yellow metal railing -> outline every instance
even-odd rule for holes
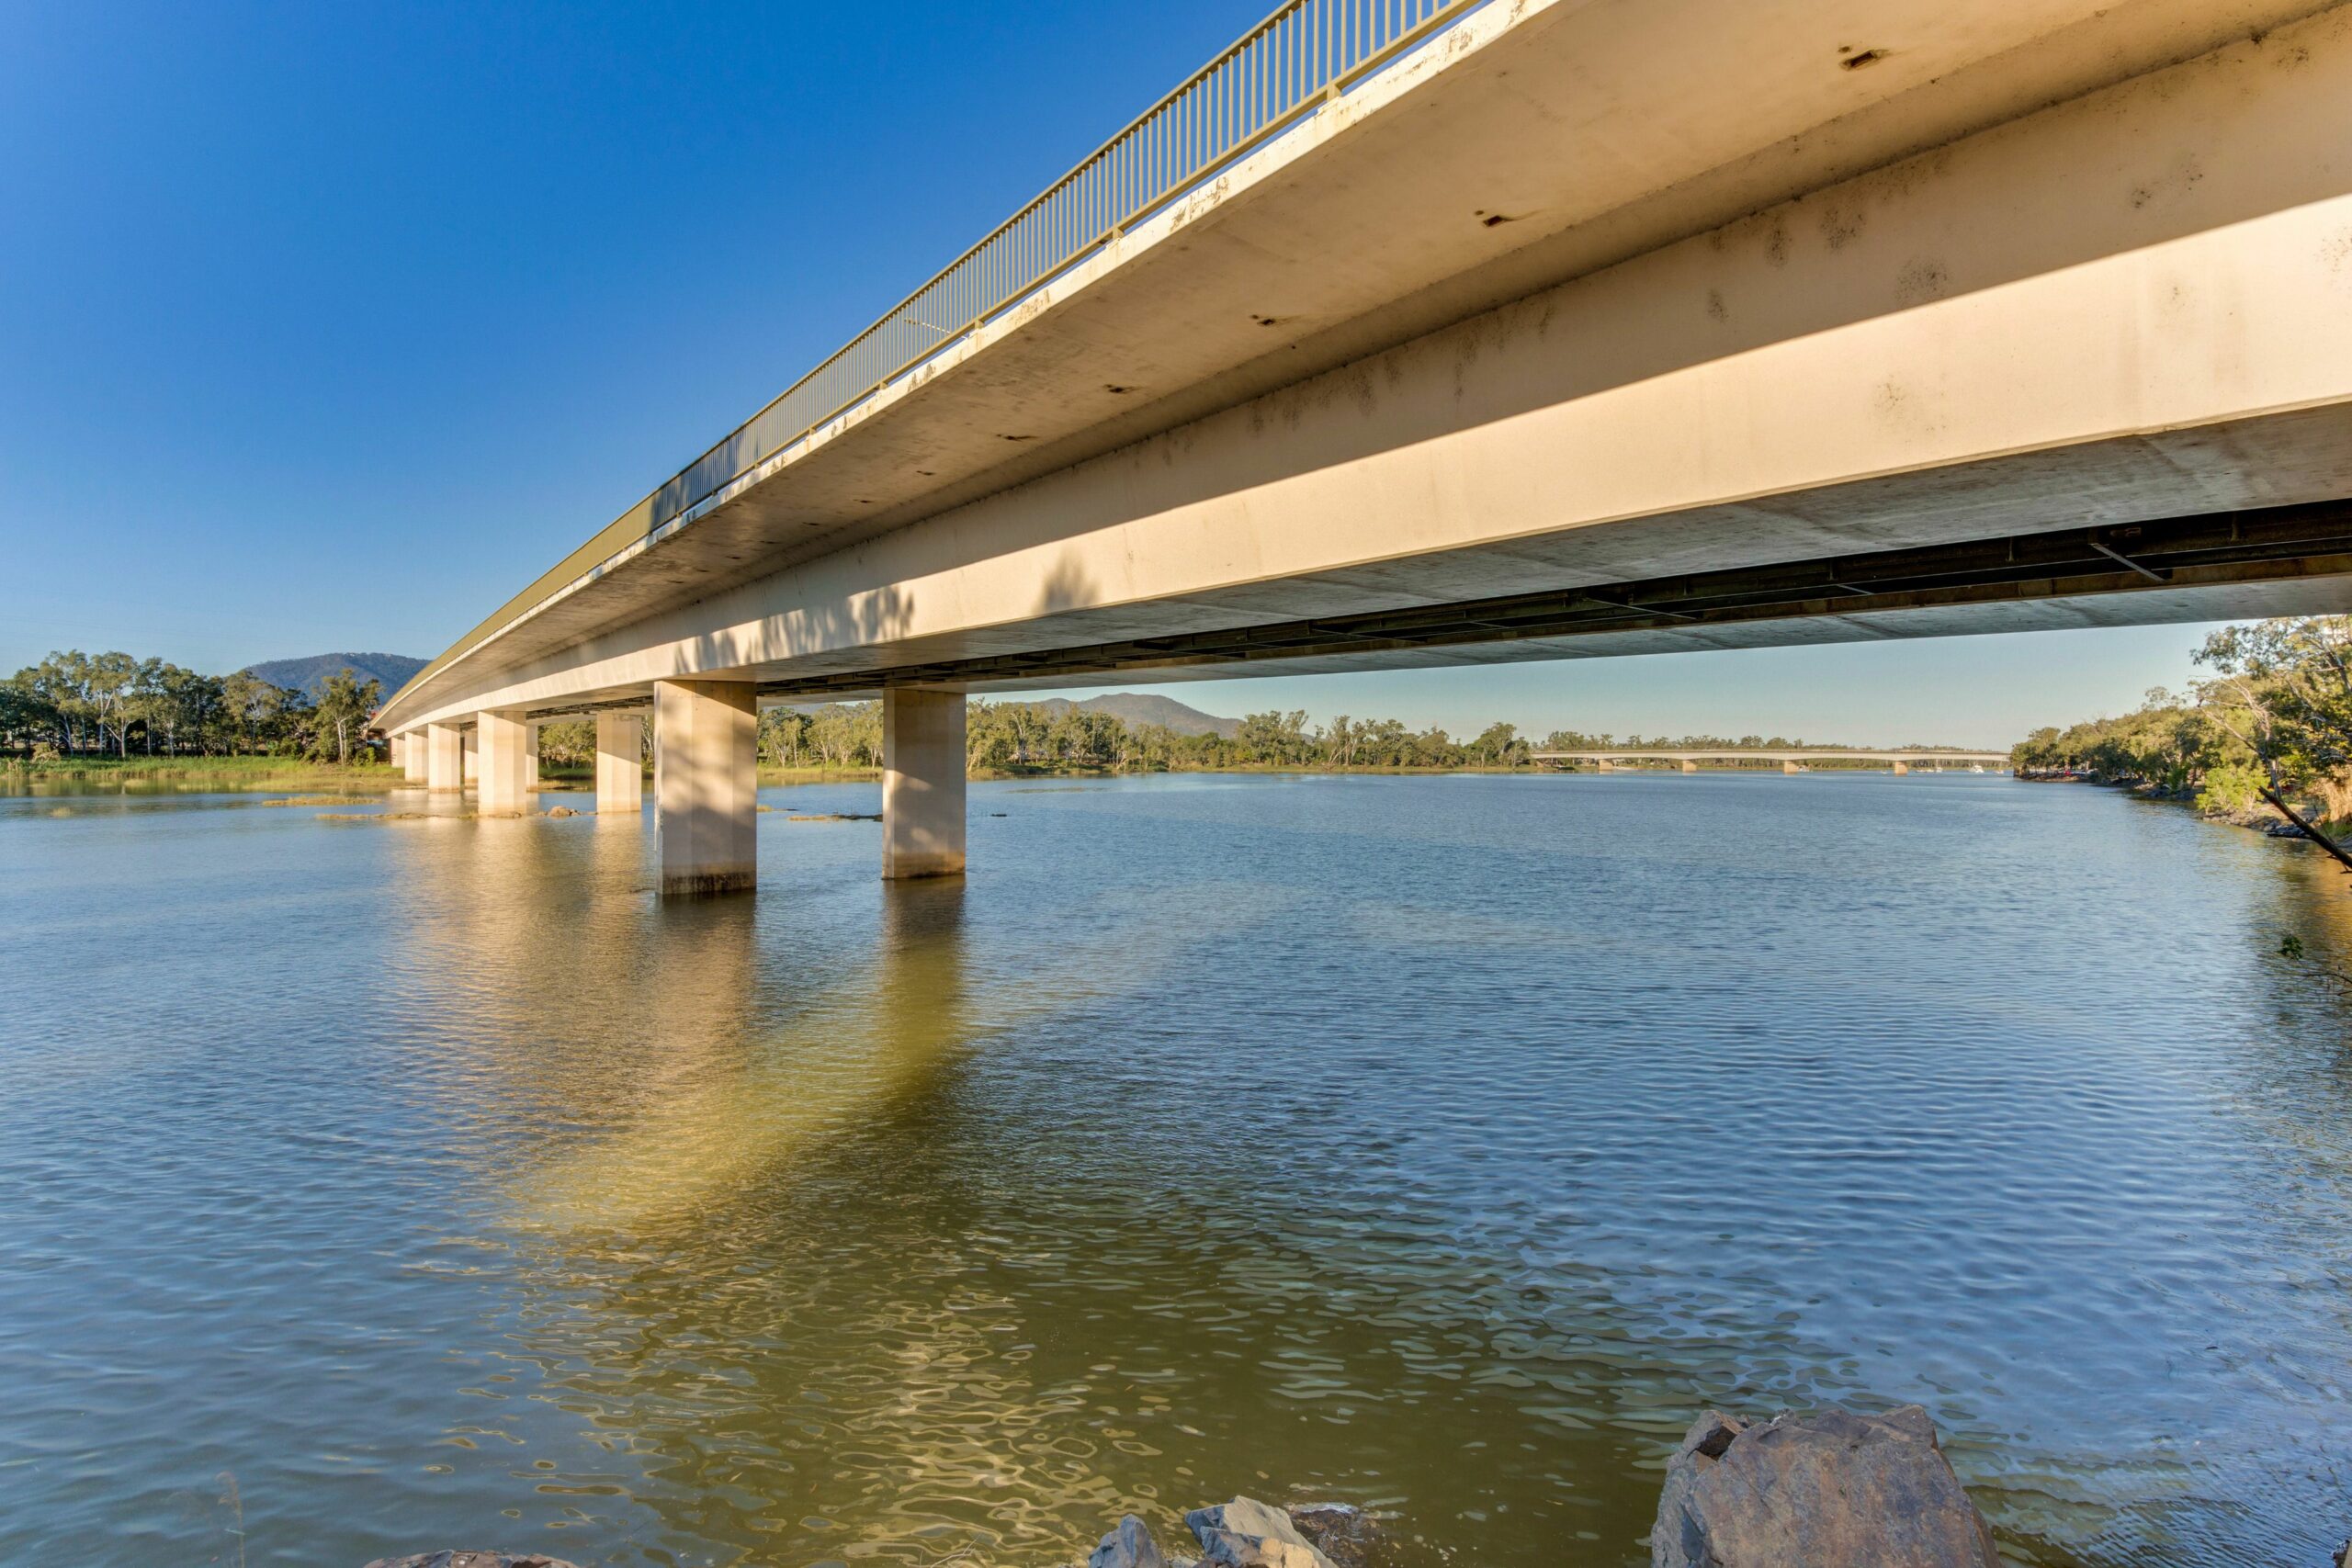
[[[1485,0],[1290,0],[847,344],[485,621],[415,678],[420,682],[587,570],[709,499],[744,473],[916,367],[1214,173],[1278,133]]]

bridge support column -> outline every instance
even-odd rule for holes
[[[480,744],[481,733],[478,725],[461,729],[462,782],[466,787],[479,784],[481,770]]]
[[[396,731],[388,738],[388,762],[390,767],[399,768],[402,766],[405,756],[405,738]]]
[[[596,811],[599,816],[640,813],[642,809],[642,717],[637,713],[598,713],[596,719],[595,765]]]
[[[1615,763],[1604,759],[1596,761],[1596,771],[1604,773],[1612,773],[1618,770]]]
[[[887,687],[884,694],[883,875],[885,880],[962,874],[967,863],[967,703],[963,693]]]
[[[1910,772],[1910,767],[1907,762],[1901,761],[1896,761],[1892,763],[1892,770],[1894,776],[1906,776]]]
[[[406,732],[402,758],[402,767],[405,780],[415,784],[428,782],[430,748],[428,731],[422,729]]]
[[[428,788],[435,792],[459,792],[464,784],[464,736],[456,725],[435,724],[428,727],[426,737]]]
[[[1781,770],[1784,774],[1793,775],[1801,772],[1801,765],[1796,761],[1784,759],[1781,763]]]
[[[1698,764],[1694,761],[1685,760],[1680,762],[1680,773],[1687,774],[1696,773],[1699,770]]]
[[[484,816],[520,815],[535,787],[530,725],[517,716],[486,711],[479,716],[476,729],[480,785],[478,809]]]
[[[715,894],[751,889],[756,883],[756,688],[746,682],[655,681],[655,796],[662,863],[661,891],[665,897]]]

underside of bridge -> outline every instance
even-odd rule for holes
[[[965,691],[1662,652],[2352,610],[2352,10],[2300,0],[1588,0],[1445,6],[1427,29],[1237,143],[834,409],[789,394],[503,606],[394,697],[378,720],[435,787],[463,787],[445,731],[481,735],[485,795],[511,795],[512,718],[652,709],[698,757],[660,809],[679,886],[742,881],[740,788],[708,786],[758,702],[883,695],[893,755],[896,874],[962,866],[960,754],[950,770],[946,700]]]
[[[1479,661],[1564,659],[1856,640],[2243,618],[2332,611],[2352,602],[2352,502],[2330,502],[1860,554],[1156,637],[891,668],[881,683],[978,690],[1066,685],[1100,675],[1146,679],[1281,672],[1310,659],[1327,667],[1377,653],[1429,664],[1448,649]],[[762,696],[796,702],[875,694],[875,675],[856,673],[759,682]]]

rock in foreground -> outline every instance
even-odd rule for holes
[[[1228,1503],[1193,1511],[1185,1519],[1203,1548],[1202,1568],[1213,1563],[1221,1568],[1334,1568],[1332,1562],[1300,1533],[1286,1512],[1252,1499],[1238,1497]]]
[[[1873,1417],[1832,1408],[1804,1416],[1784,1415],[1755,1427],[1710,1410],[1693,1425],[1670,1463],[1651,1543],[1655,1568],[2000,1568],[1990,1532],[1938,1446],[1933,1424],[1923,1408],[1910,1404]]]
[[[1123,1517],[1117,1528],[1104,1536],[1088,1561],[1088,1568],[1168,1568],[1168,1563],[1148,1527],[1138,1517],[1130,1514]]]
[[[1292,1521],[1305,1538],[1331,1560],[1336,1568],[1388,1568],[1396,1561],[1395,1541],[1373,1516],[1351,1505],[1333,1503],[1292,1505],[1287,1511]]]

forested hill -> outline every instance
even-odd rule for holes
[[[371,677],[380,682],[381,695],[388,697],[426,664],[424,660],[378,652],[339,652],[309,657],[262,661],[247,667],[247,673],[276,685],[303,691],[318,698],[324,680],[348,667],[363,682]]]
[[[1075,703],[1056,697],[1033,705],[1051,716],[1071,708],[1114,716],[1131,727],[1156,725],[1182,735],[1215,734],[1229,739],[1238,735],[1240,720],[1209,715],[1169,697],[1156,694],[1121,693],[1104,694]],[[1006,700],[1020,701],[1018,694],[1011,694]]]

